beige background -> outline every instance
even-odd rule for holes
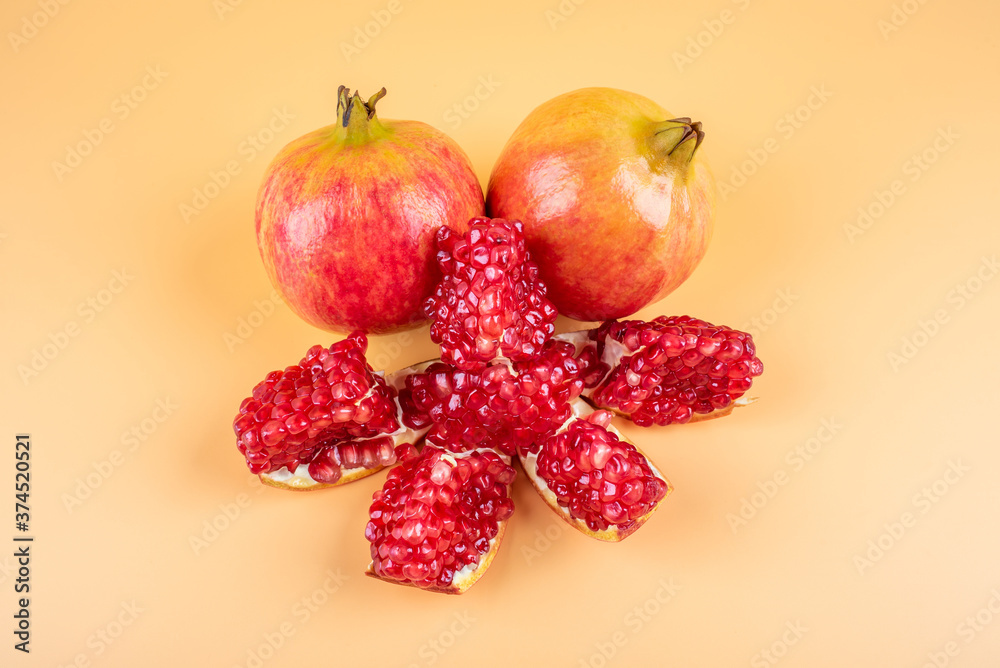
[[[46,666],[510,665],[607,666],[994,666],[1000,659],[1000,493],[998,489],[998,207],[1000,7],[989,1],[798,3],[788,1],[435,3],[404,0],[339,3],[213,0],[149,3],[11,0],[0,9],[2,105],[0,248],[4,334],[0,543],[0,665]],[[364,578],[366,509],[384,474],[329,492],[301,495],[261,489],[243,467],[230,426],[236,407],[257,380],[331,338],[275,304],[255,248],[251,211],[260,175],[280,145],[335,118],[335,88],[342,83],[368,94],[385,85],[382,116],[423,120],[449,133],[468,151],[483,182],[508,135],[529,110],[554,95],[589,84],[628,88],[705,123],[705,152],[724,187],[713,246],[691,280],[642,316],[686,313],[754,331],[766,370],[753,389],[760,402],[723,421],[661,429],[623,428],[669,475],[677,490],[642,530],[618,546],[569,533],[524,483],[515,490],[516,511],[495,566],[466,596],[445,598]],[[32,436],[31,655],[13,651],[13,441],[19,431]],[[394,369],[434,355],[425,330],[373,341],[370,358]]]

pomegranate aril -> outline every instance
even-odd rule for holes
[[[325,461],[320,461],[316,459],[309,463],[308,471],[312,479],[318,482],[329,484],[333,484],[339,481],[343,472],[340,466],[333,465]]]
[[[641,500],[644,490],[644,485],[642,481],[637,479],[623,481],[619,489],[621,502],[629,507],[634,506]]]

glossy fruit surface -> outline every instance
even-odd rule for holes
[[[511,136],[493,168],[487,192],[487,215],[523,221],[530,251],[549,290],[548,295],[561,314],[578,320],[597,321],[626,317],[669,294],[690,275],[707,250],[713,227],[714,181],[698,150],[704,136],[700,122],[677,118],[646,97],[612,88],[586,88],[556,97],[533,110]]]
[[[379,120],[374,108],[384,89],[366,102],[342,86],[339,95],[337,123],[304,135],[284,147],[266,170],[256,204],[256,231],[259,250],[270,280],[292,309],[306,321],[328,331],[344,333],[357,329],[377,335],[418,326],[426,321],[421,307],[441,276],[435,263],[434,233],[443,225],[464,232],[471,217],[483,214],[483,192],[467,156],[455,142],[431,126],[415,121]]]

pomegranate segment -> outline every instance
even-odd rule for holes
[[[714,417],[729,412],[751,386],[753,378],[762,374],[763,367],[750,334],[686,316],[660,317],[650,322],[634,320],[606,322],[591,333],[604,362],[612,369],[598,386],[583,393],[599,407],[614,410],[641,426],[664,425]]]
[[[538,491],[551,507],[574,527],[595,538],[607,541],[620,541],[638,529],[673,488],[670,484],[635,446],[622,438],[610,424],[612,416],[610,412],[600,410],[587,414],[588,408],[581,401],[575,406],[578,415],[561,430],[547,439],[536,454],[521,455],[522,465]]]
[[[367,364],[364,356],[368,341],[363,333],[356,332],[329,347],[313,346],[298,364],[268,374],[242,403],[233,424],[239,450],[245,456],[248,467],[267,484],[292,489],[307,489],[345,483],[365,476],[415,453],[413,445],[419,435],[401,424],[395,390]]]
[[[538,280],[538,267],[530,258],[525,246],[524,229],[520,222],[501,219],[472,218],[468,232],[463,235],[443,226],[437,233],[437,261],[444,277],[424,305],[425,314],[433,320],[430,331],[431,339],[440,345],[442,362],[463,370],[480,370],[493,360],[525,361],[536,357],[553,332],[556,310],[546,296],[545,285]]]
[[[444,593],[462,593],[481,577],[497,552],[507,520],[515,510],[509,489],[516,475],[507,458],[489,450],[450,453],[428,444],[418,456],[390,470],[384,486],[374,494],[365,535],[369,542],[372,560],[367,572],[371,576],[391,582]]]

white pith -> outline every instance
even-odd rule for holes
[[[482,575],[485,570],[483,567],[484,563],[492,560],[499,548],[500,541],[499,539],[502,534],[498,532],[497,536],[490,540],[488,549],[486,553],[482,555],[478,561],[472,564],[468,564],[462,568],[456,571],[452,579],[452,586],[457,589],[461,590],[465,590],[477,581]],[[508,495],[510,490],[510,486],[508,486]],[[506,524],[506,520],[500,524]]]
[[[590,388],[585,388],[580,395],[589,399],[595,390],[603,384],[624,357],[635,353],[630,351],[622,344],[616,340],[606,337],[604,349],[600,360],[608,366],[608,370],[602,378]],[[586,347],[598,345],[596,341],[590,339],[590,330],[580,330],[556,335],[552,338],[575,345],[575,357],[579,357]]]

